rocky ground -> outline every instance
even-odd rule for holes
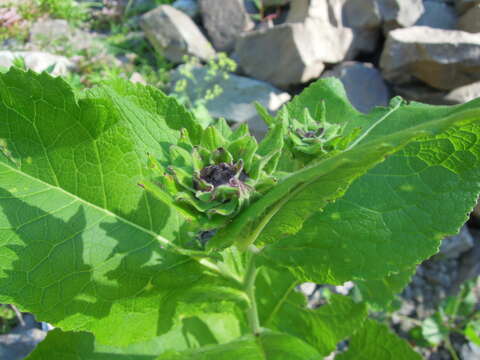
[[[102,0],[93,5],[82,0],[0,0],[0,71],[14,65],[62,76],[77,89],[93,86],[106,79],[120,77],[155,86],[175,96],[205,121],[215,117],[225,117],[233,125],[247,121],[259,138],[267,130],[256,114],[254,101],[259,101],[273,113],[311,82],[321,77],[334,76],[340,78],[354,107],[366,113],[376,106],[385,106],[395,94],[411,100],[440,105],[459,104],[480,96],[480,0],[176,0]],[[444,240],[440,254],[422,264],[390,313],[386,315],[396,331],[413,343],[426,359],[480,359],[480,348],[459,334],[452,334],[450,344],[441,341],[434,345],[420,341],[414,332],[437,313],[444,300],[461,293],[462,284],[478,277],[480,270],[480,216],[474,215],[458,235]],[[8,333],[0,336],[0,359],[21,359],[45,334],[45,324],[38,324],[27,314],[24,322]],[[316,307],[322,304],[325,287],[315,284],[303,284],[300,289],[309,297],[309,306]],[[329,289],[345,293],[352,292],[353,284]],[[480,298],[478,281],[470,293]]]

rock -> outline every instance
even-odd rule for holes
[[[321,19],[312,18],[308,18],[304,24],[310,35],[315,56],[319,60],[326,63],[338,63],[344,60],[352,59],[355,55],[357,49],[354,45],[354,41],[355,35],[352,29],[342,26],[336,27]]]
[[[463,253],[467,251],[472,248],[474,244],[474,240],[467,227],[465,225],[457,235],[446,237],[442,242],[439,253],[434,257],[445,259],[457,258]]]
[[[264,7],[281,6],[288,5],[286,4],[290,3],[290,0],[262,0],[262,3]],[[293,0],[296,1],[298,0]]]
[[[470,231],[474,238],[474,243],[473,248],[465,252],[459,257],[458,262],[458,274],[455,278],[450,290],[453,293],[458,293],[461,287],[465,282],[469,280],[478,278],[480,275],[480,241],[479,232],[477,228],[472,228]],[[478,284],[480,291],[480,281]]]
[[[303,293],[304,295],[308,297],[312,295],[315,291],[318,285],[312,282],[306,282],[301,284],[298,287],[299,291]]]
[[[455,5],[458,13],[461,14],[465,13],[468,10],[472,7],[476,5],[480,4],[480,0],[455,0]]]
[[[434,1],[430,0],[423,3],[425,11],[415,24],[415,26],[427,26],[435,28],[451,30],[455,29],[458,21],[456,12],[454,8],[448,4],[441,2]]]
[[[354,41],[354,33],[352,29],[344,26],[339,9],[339,3],[345,0],[329,0],[328,2],[324,0],[297,0],[291,4],[291,9],[286,21],[288,23],[301,23],[305,26],[314,45],[312,50],[315,55],[320,61],[328,63],[337,63],[354,57],[352,49]]]
[[[215,55],[215,51],[196,25],[189,16],[169,5],[162,5],[142,16],[140,23],[148,39],[157,51],[163,54],[169,60],[175,63],[180,63],[185,55],[198,57],[203,60],[207,60]]]
[[[172,6],[181,11],[185,13],[192,18],[193,18],[197,17],[200,13],[200,8],[197,1],[195,0],[176,0],[172,5]]]
[[[361,29],[377,29],[381,26],[382,22],[382,18],[379,7],[376,0],[349,0],[345,3],[344,12],[344,20],[346,24],[350,27]]]
[[[103,49],[106,45],[96,40],[100,37],[98,34],[69,26],[68,21],[57,19],[47,19],[49,18],[36,21],[30,30],[30,41],[25,47],[25,49],[36,51],[42,51],[46,48],[60,49],[60,51],[79,52],[83,50],[91,50],[96,47],[96,48]]]
[[[335,292],[336,292],[345,296],[349,294],[350,290],[354,287],[354,283],[351,281],[347,281],[349,282],[345,282],[343,285],[335,286]]]
[[[414,83],[395,85],[393,88],[395,94],[400,96],[407,100],[420,102],[433,105],[452,105],[457,103],[449,103],[446,99],[448,92],[432,88],[426,85],[419,82],[414,82]]]
[[[139,83],[145,85],[147,85],[147,83],[143,76],[139,73],[137,72],[133,72],[131,75],[129,80],[133,83]]]
[[[325,44],[318,48],[329,47],[327,53],[333,55],[326,58],[323,54],[323,62],[336,63],[345,60],[353,59],[360,52],[373,52],[377,47],[379,35],[378,27],[361,27],[363,20],[359,20],[355,15],[356,7],[365,9],[364,0],[313,0],[309,2],[308,0],[297,0],[292,3],[290,12],[286,22],[301,22],[305,23],[313,18],[316,25],[310,25],[312,32],[318,40],[317,44]]]
[[[328,5],[330,22],[335,26],[345,26],[345,19],[344,12],[345,4],[348,0],[326,0],[328,1]]]
[[[45,338],[46,332],[37,328],[37,324],[34,320],[32,316],[24,316],[25,326],[18,326],[9,333],[8,334],[0,335],[0,359],[5,360],[20,360],[25,358],[35,347],[35,346]]]
[[[71,32],[71,28],[66,20],[56,19],[42,19],[44,20],[39,20],[33,24],[30,30],[30,40],[38,42],[50,42],[57,41],[69,36]]]
[[[235,56],[240,66],[246,74],[252,77],[269,82],[279,87],[287,87],[292,84],[303,83],[315,78],[319,77],[324,68],[323,59],[318,56],[318,52],[323,50],[327,51],[327,48],[319,49],[319,43],[302,22],[292,24],[284,24],[271,28],[254,31],[240,35],[236,43]]]
[[[377,0],[377,2],[381,16],[383,20],[383,24],[384,32],[387,33],[392,30],[399,28],[408,27],[414,25],[424,12],[424,8],[422,0]]]
[[[260,119],[257,113],[254,103],[258,101],[272,113],[279,109],[281,105],[290,99],[290,95],[277,89],[271,85],[265,82],[231,74],[226,79],[222,76],[218,76],[212,79],[207,78],[207,68],[203,67],[197,67],[192,70],[193,80],[189,78],[186,92],[192,104],[196,99],[203,99],[206,90],[218,85],[223,90],[220,95],[211,100],[206,103],[206,107],[212,116],[218,118],[223,117],[231,121],[239,123],[248,122],[251,126],[252,132],[259,136],[263,135],[266,131],[266,126]],[[180,69],[176,69],[172,74],[172,83],[184,78],[181,74]]]
[[[74,65],[65,57],[44,52],[28,51],[19,51],[15,52],[9,51],[0,51],[0,67],[8,68],[12,66],[14,59],[19,58],[23,58],[27,68],[39,73],[44,71],[49,70],[51,75],[56,76],[62,76],[67,74],[69,69]]]
[[[321,19],[329,22],[329,4],[327,0],[295,0],[291,5],[286,22],[291,23],[299,22],[303,22],[309,17]]]
[[[373,65],[367,63],[353,62],[345,62],[322,74],[322,77],[335,77],[340,79],[344,86],[350,101],[355,108],[360,111],[366,113],[370,112],[375,106],[384,106],[388,105],[390,98],[389,90],[380,73]]]
[[[464,344],[461,349],[461,358],[464,360],[476,360],[480,359],[480,346],[472,342],[467,342],[469,343]]]
[[[461,87],[453,90],[445,96],[446,103],[451,104],[461,104],[475,99],[480,97],[480,81],[467,85]],[[480,214],[480,208],[479,211]]]
[[[387,39],[381,56],[380,65],[385,79],[396,84],[411,83],[413,79],[418,79],[435,88],[443,90],[450,90],[480,80],[480,37],[463,31],[435,29],[427,27],[413,27],[404,29],[398,29],[390,32]]]
[[[469,9],[460,19],[458,23],[458,29],[472,33],[480,33],[480,4]]]
[[[359,52],[372,53],[377,49],[379,43],[380,33],[380,28],[382,23],[382,19],[379,7],[376,0],[348,0],[345,4],[342,14],[343,25],[353,29],[354,38],[350,52],[350,58],[354,58]]]
[[[223,0],[220,7],[218,0],[200,0],[200,7],[204,26],[206,29],[216,49],[222,51],[231,51],[234,47],[236,38],[240,33],[254,29],[254,24],[246,10],[243,0]]]

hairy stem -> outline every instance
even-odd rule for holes
[[[250,301],[250,306],[247,311],[247,315],[251,330],[255,336],[259,335],[261,329],[259,320],[258,313],[257,305],[255,295],[255,283],[256,277],[258,270],[255,265],[255,253],[252,251],[248,251],[248,260],[247,271],[245,275],[244,282],[244,289]]]

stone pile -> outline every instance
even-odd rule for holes
[[[231,106],[219,101],[209,110],[214,114],[227,115],[233,121],[252,121],[250,115],[237,116],[243,111],[251,115],[253,107],[241,111],[252,99],[247,96],[244,85],[254,86],[256,96],[267,99],[270,94],[283,94],[276,87],[293,94],[311,81],[321,77],[334,76],[341,79],[354,106],[362,112],[369,112],[374,106],[387,104],[390,97],[400,95],[410,100],[416,100],[434,104],[458,104],[480,96],[480,0],[263,0],[263,8],[258,9],[252,0],[178,0],[171,6],[159,6],[142,17],[141,24],[147,37],[156,49],[173,62],[180,63],[184,55],[197,57],[204,61],[213,58],[217,52],[227,52],[239,65],[239,77],[232,77],[226,87],[225,99],[237,99],[240,108],[232,111]],[[286,93],[280,99],[289,99]],[[276,110],[278,103],[269,110]],[[240,85],[231,85],[238,80]],[[246,82],[246,77],[250,78],[251,83]]]

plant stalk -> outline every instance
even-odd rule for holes
[[[255,265],[255,254],[249,250],[248,254],[249,258],[248,260],[247,271],[244,280],[244,289],[250,301],[250,306],[247,311],[247,315],[250,326],[252,331],[255,336],[259,335],[261,330],[256,300],[255,295],[255,283],[256,277],[258,270]]]
[[[450,339],[449,334],[447,334],[447,335],[445,338],[445,346],[449,352],[453,360],[460,360],[452,343]]]

